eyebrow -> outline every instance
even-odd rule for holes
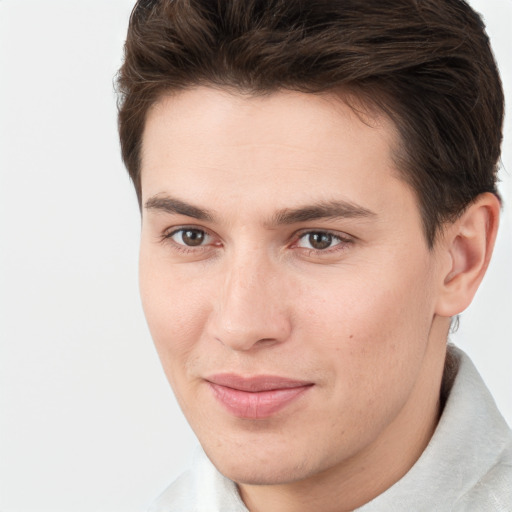
[[[334,201],[321,202],[294,208],[285,208],[275,213],[267,224],[271,226],[285,225],[323,219],[360,218],[376,217],[376,213],[368,209],[350,202],[339,200]],[[182,215],[204,221],[215,222],[216,216],[212,211],[195,206],[173,197],[167,196],[156,195],[146,201],[145,206],[146,210],[153,210],[162,211],[166,213]]]
[[[185,202],[178,199],[167,196],[154,196],[146,201],[145,206],[146,210],[154,210],[161,211],[172,214],[177,214],[186,216],[205,221],[214,221],[214,216],[212,213],[205,209],[200,208]]]
[[[271,224],[275,225],[290,224],[322,219],[360,218],[376,217],[376,213],[364,207],[346,201],[338,200],[334,201],[323,202],[296,208],[287,208],[277,212],[272,219]]]

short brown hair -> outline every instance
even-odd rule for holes
[[[132,12],[125,47],[125,59],[118,76],[119,100],[119,129],[123,159],[141,201],[140,176],[142,135],[148,109],[166,93],[200,85],[232,89],[248,94],[265,94],[284,89],[312,93],[345,91],[386,113],[398,127],[401,141],[396,153],[397,166],[403,178],[416,192],[428,243],[432,248],[438,228],[443,222],[454,219],[480,194],[487,191],[497,195],[496,184],[502,134],[504,102],[501,83],[482,19],[462,0],[139,0]]]

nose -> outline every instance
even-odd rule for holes
[[[262,258],[258,261],[254,257],[236,262],[231,261],[222,277],[218,302],[214,306],[209,321],[209,335],[229,348],[238,351],[247,351],[254,348],[272,345],[283,342],[289,338],[291,331],[291,324],[285,301],[286,287],[282,274],[278,268],[273,268],[271,263]]]

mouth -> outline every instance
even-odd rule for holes
[[[301,396],[313,387],[314,383],[288,379],[276,376],[264,375],[246,378],[233,374],[221,374],[211,376],[205,379],[216,398],[225,409],[235,417],[249,419],[264,419],[276,414]]]

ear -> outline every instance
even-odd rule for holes
[[[493,193],[484,193],[468,206],[460,218],[444,230],[441,250],[448,256],[447,264],[443,270],[441,288],[436,309],[436,313],[441,316],[450,317],[460,313],[469,306],[486,272],[493,250],[499,223],[500,205],[499,199]]]

